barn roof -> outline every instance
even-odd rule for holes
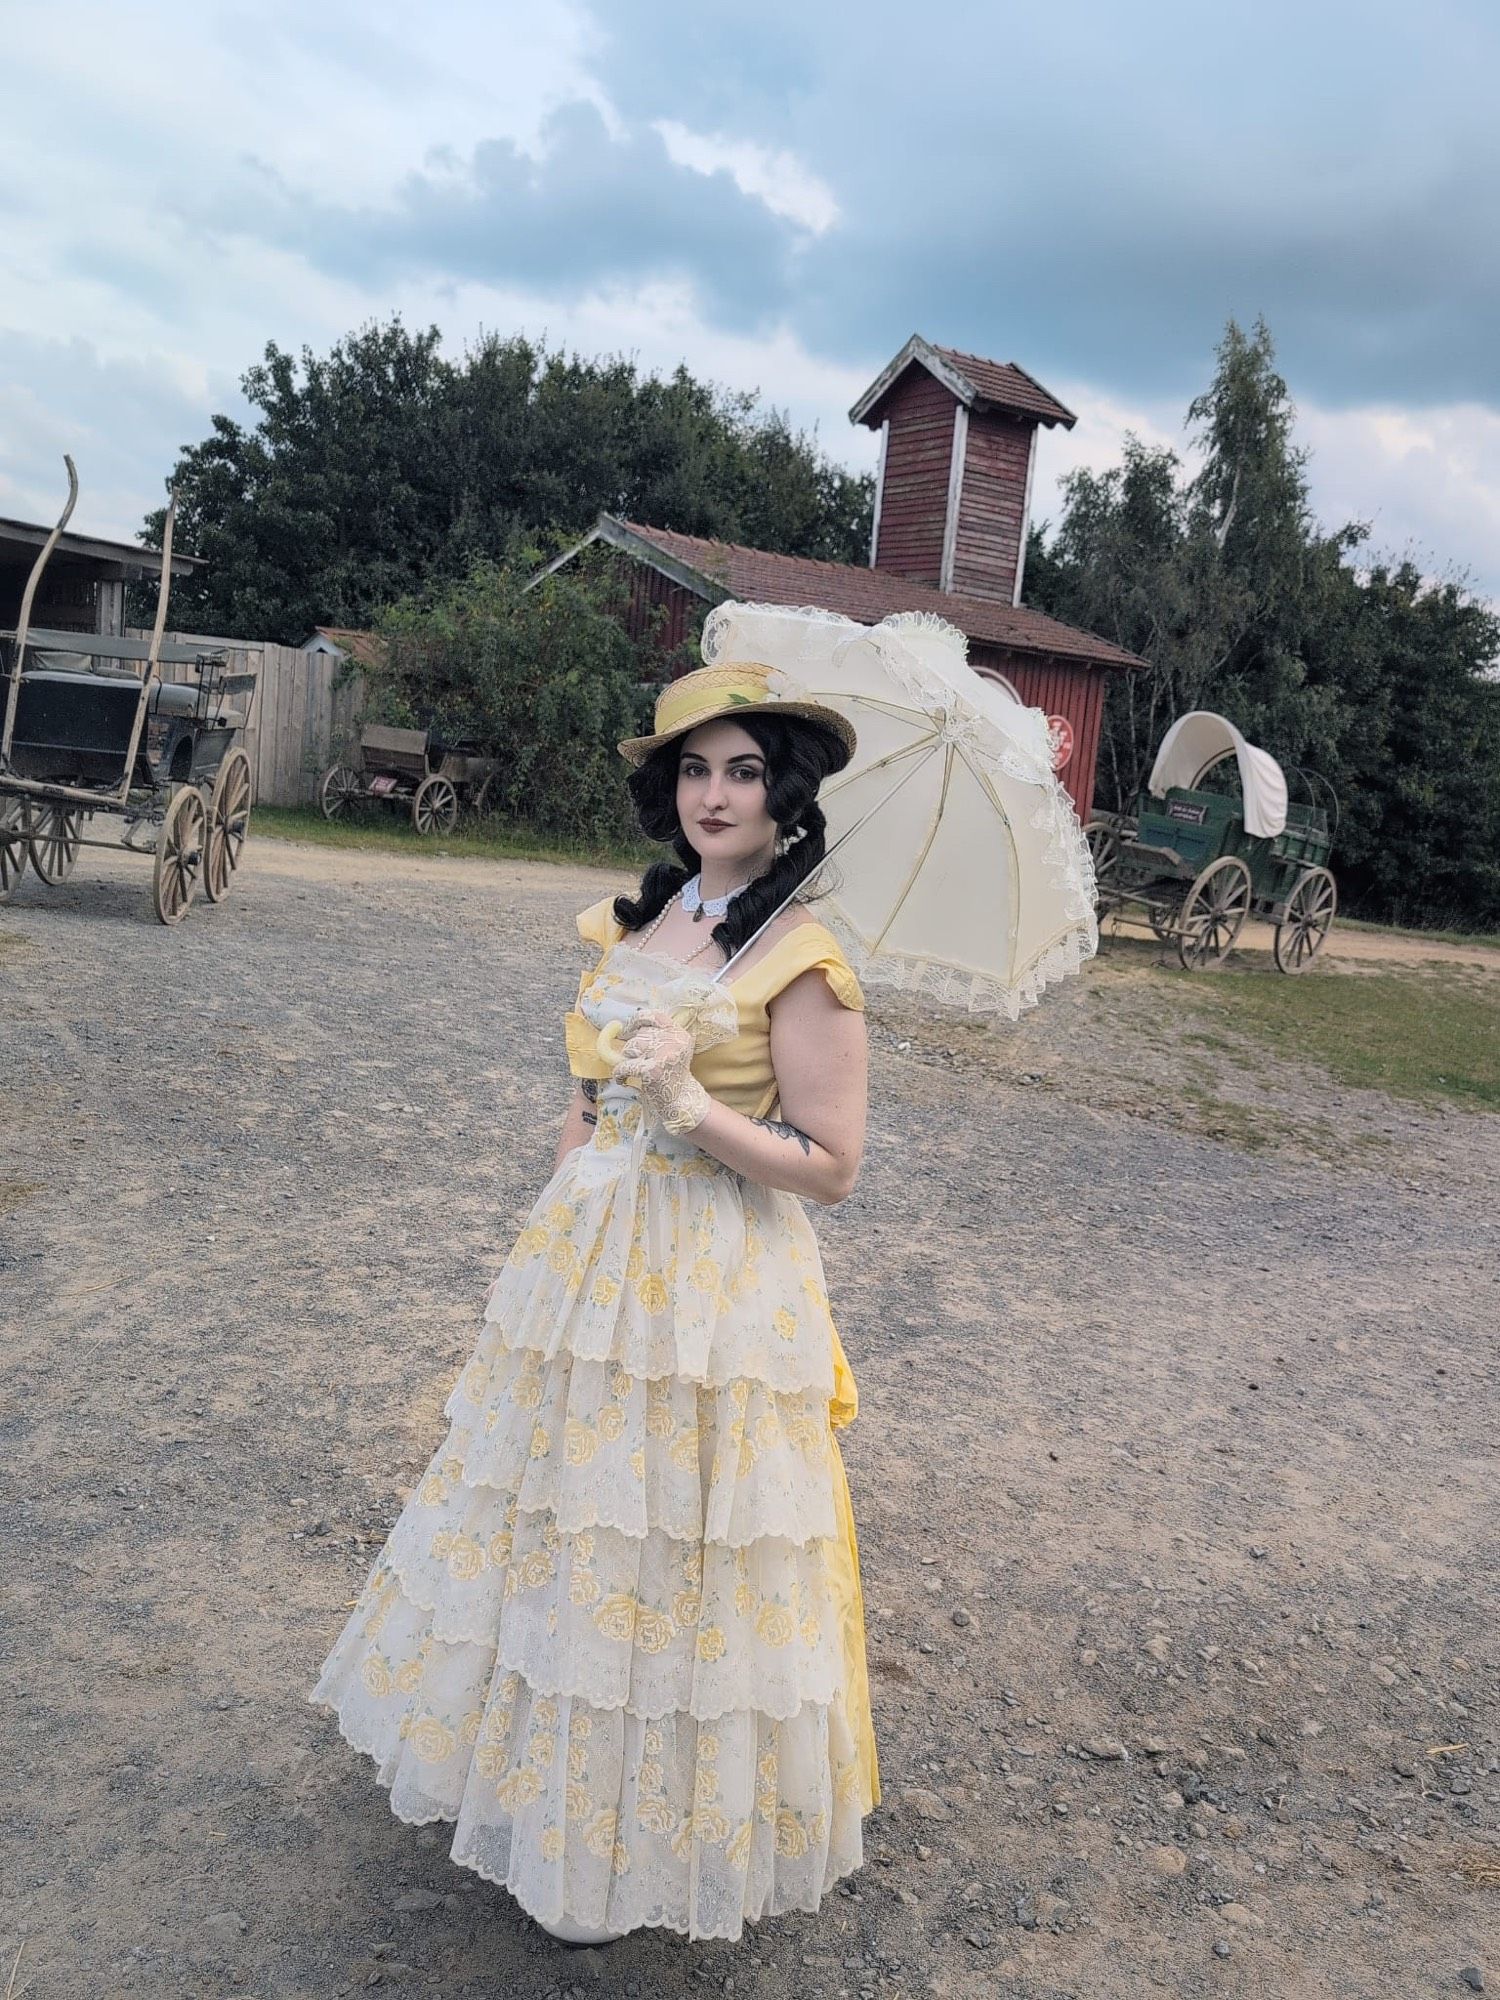
[[[916,365],[926,368],[968,409],[993,409],[1030,418],[1042,424],[1073,428],[1077,416],[1049,393],[1036,379],[1016,364],[991,360],[936,345],[915,334],[851,409],[850,420],[876,428],[881,421],[877,408],[909,367]]]
[[[971,641],[1097,667],[1135,668],[1145,664],[1139,657],[1104,640],[1030,608],[944,591],[882,570],[773,553],[622,520],[602,513],[593,531],[548,568],[558,568],[591,541],[603,541],[646,563],[711,603],[733,598],[752,602],[819,607],[870,624],[896,612],[930,611],[960,628]]]

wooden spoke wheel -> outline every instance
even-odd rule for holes
[[[54,886],[62,883],[72,871],[80,851],[83,814],[77,809],[61,805],[48,805],[31,811],[26,822],[29,834],[28,849],[32,866],[41,880]]]
[[[492,772],[484,778],[469,803],[469,817],[475,821],[483,820],[494,810],[497,787],[495,776]]]
[[[19,798],[0,801],[0,902],[6,901],[24,872],[28,857],[25,806]]]
[[[205,857],[208,814],[200,791],[193,785],[183,785],[172,797],[158,833],[154,874],[154,902],[159,921],[167,925],[174,925],[184,915],[196,892]]]
[[[1147,919],[1154,936],[1164,945],[1170,943],[1177,937],[1181,918],[1181,906],[1177,905],[1165,910],[1153,908],[1148,910]]]
[[[457,823],[459,806],[456,788],[450,779],[434,774],[423,781],[413,797],[412,820],[417,833],[424,836],[434,834],[446,835],[452,832]]]
[[[1180,961],[1185,969],[1194,970],[1222,963],[1233,946],[1247,918],[1252,894],[1251,877],[1245,863],[1235,856],[1223,856],[1199,873],[1183,902],[1176,939]]]
[[[331,821],[351,816],[364,797],[361,777],[351,767],[336,763],[324,774],[320,789],[320,804],[325,817]]]
[[[1275,928],[1273,950],[1276,964],[1284,974],[1297,974],[1307,969],[1322,947],[1332,926],[1337,907],[1337,889],[1332,873],[1321,867],[1312,867],[1299,877],[1288,899],[1284,915]]]
[[[221,901],[228,893],[248,835],[251,807],[251,775],[248,757],[243,749],[235,748],[221,762],[207,810],[207,846],[203,878],[205,891],[211,901]]]
[[[1121,851],[1121,839],[1118,827],[1109,821],[1091,820],[1084,831],[1094,866],[1097,900],[1101,906],[1106,900],[1115,883]]]

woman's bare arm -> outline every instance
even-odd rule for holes
[[[555,1176],[567,1154],[588,1142],[596,1120],[588,1086],[582,1080],[576,1085],[558,1141],[552,1171]]]
[[[827,1204],[843,1201],[855,1186],[863,1151],[867,1104],[867,1039],[863,1014],[843,1007],[820,972],[812,969],[792,981],[770,1005],[770,1047],[780,1100],[778,1120],[752,1119],[717,1102],[688,1136],[703,1150],[752,1180]]]

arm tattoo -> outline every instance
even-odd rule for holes
[[[583,1122],[588,1126],[592,1127],[597,1125],[597,1116],[594,1112],[585,1111],[582,1115]]]
[[[596,1102],[598,1094],[598,1082],[591,1078],[582,1078],[580,1082],[580,1088],[583,1096],[590,1103]]]
[[[805,1154],[810,1157],[811,1142],[809,1136],[791,1124],[781,1121],[755,1118],[751,1122],[781,1137],[794,1140],[800,1144]]]

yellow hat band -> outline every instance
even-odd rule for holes
[[[655,710],[655,732],[658,736],[676,734],[693,727],[703,720],[723,717],[739,704],[765,704],[769,695],[770,668],[754,663],[739,663],[697,670],[668,685],[659,698]]]

